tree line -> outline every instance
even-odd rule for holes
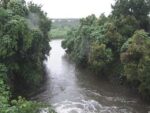
[[[16,91],[22,90],[33,89],[39,86],[43,79],[44,72],[43,69],[43,61],[45,58],[45,54],[49,54],[48,53],[50,49],[49,42],[48,33],[51,27],[51,21],[46,15],[46,13],[41,10],[41,6],[35,4],[31,2],[27,4],[24,0],[1,0],[0,3],[0,113],[37,113],[37,110],[39,110],[39,106],[41,106],[41,103],[38,103],[25,100],[22,96],[17,99],[13,99],[12,101],[12,94],[17,92]]]
[[[109,76],[113,77],[117,77],[121,83],[127,83],[131,87],[137,89],[138,93],[142,95],[142,97],[150,100],[150,42],[150,0],[116,0],[114,5],[112,5],[112,13],[107,17],[102,13],[98,19],[94,14],[80,20],[80,26],[76,29],[72,29],[67,35],[66,39],[62,43],[62,47],[66,49],[66,51],[69,55],[78,65],[87,66],[94,72],[99,75],[107,77]]]
[[[60,39],[58,38],[62,39],[60,38],[65,38],[67,34],[68,30],[69,32],[71,28],[73,28],[77,27],[79,23],[79,19],[72,18],[68,19],[67,18],[61,19],[57,18],[59,19],[52,19],[52,25],[51,29],[49,33],[49,37],[52,39]]]

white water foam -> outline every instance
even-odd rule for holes
[[[122,109],[116,106],[103,106],[96,101],[94,100],[82,100],[79,102],[66,101],[68,100],[64,101],[59,103],[57,103],[53,105],[57,113],[132,113],[132,112],[125,110],[127,109]]]

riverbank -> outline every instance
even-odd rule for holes
[[[40,90],[42,90],[41,91],[34,95],[32,95],[31,99],[36,101],[45,102],[52,105],[56,111],[56,112],[61,113],[70,113],[74,112],[81,113],[92,113],[90,112],[98,113],[102,112],[119,113],[146,113],[150,110],[150,106],[144,102],[132,93],[131,93],[129,89],[123,86],[116,84],[114,84],[105,79],[103,79],[99,76],[95,75],[92,71],[89,70],[84,68],[80,68],[76,67],[76,64],[72,61],[70,59],[66,54],[64,49],[62,49],[61,44],[61,40],[51,40],[50,44],[52,48],[44,63],[46,65],[47,81]]]

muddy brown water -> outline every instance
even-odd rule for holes
[[[44,62],[46,68],[47,76],[47,80],[46,80],[44,85],[39,89],[42,91],[32,97],[33,101],[34,100],[45,102],[51,104],[58,113],[150,113],[150,106],[139,99],[140,98],[134,95],[134,94],[130,92],[130,90],[122,86],[113,84],[106,80],[103,80],[96,76],[89,70],[82,69],[78,69],[73,62],[70,61],[66,54],[64,49],[61,46],[61,41],[63,40],[58,39],[60,40],[52,40],[50,43],[52,49],[47,57],[48,58]]]

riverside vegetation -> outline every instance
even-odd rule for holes
[[[19,96],[18,99],[12,99],[12,94],[17,92],[19,86],[19,90],[23,90],[34,89],[39,86],[43,79],[44,72],[43,69],[43,61],[45,58],[45,54],[49,54],[48,53],[50,49],[49,44],[48,32],[51,27],[51,21],[47,18],[46,14],[41,10],[41,6],[39,6],[31,2],[28,4],[23,0],[1,0],[0,3],[0,113],[37,113],[40,107],[47,107],[41,103],[34,102],[32,101],[28,101],[22,97]],[[49,113],[54,113],[51,109]]]
[[[61,39],[66,37],[68,31],[70,31],[70,29],[75,28],[77,27],[79,23],[79,19],[69,18],[71,19],[64,18],[66,19],[52,19],[53,23],[52,21],[52,26],[50,31],[49,32],[49,37],[52,39]]]
[[[93,15],[87,17],[80,20],[80,25],[77,29],[73,29],[67,34],[67,38],[62,42],[62,46],[70,56],[78,65],[87,66],[97,74],[106,77],[111,76],[111,78],[116,77],[123,83],[127,83],[131,87],[136,88],[139,94],[144,98],[150,100],[150,42],[150,0],[116,0],[114,5],[112,5],[112,12],[107,18],[103,13],[98,19]]]

